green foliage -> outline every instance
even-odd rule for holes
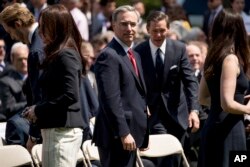
[[[145,16],[147,16],[150,11],[153,10],[159,9],[161,5],[161,0],[142,0],[145,6],[146,13]],[[117,6],[124,5],[130,5],[132,1],[133,0],[116,0],[117,4]]]

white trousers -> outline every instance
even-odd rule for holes
[[[48,129],[42,129],[41,131],[43,139],[42,156],[42,166],[45,167],[75,167],[77,162],[77,155],[81,145],[82,141],[82,129],[80,128],[52,128]]]

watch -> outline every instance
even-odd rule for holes
[[[199,117],[199,110],[191,110],[191,112],[195,112]]]

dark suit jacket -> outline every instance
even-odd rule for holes
[[[30,126],[29,122],[25,119],[21,117],[21,114],[20,114],[26,105],[26,99],[22,91],[23,82],[21,75],[10,66],[9,65],[8,70],[5,75],[0,78],[0,99],[2,102],[2,109],[1,107],[2,112],[0,115],[1,115],[8,119],[4,121],[8,122],[6,124],[6,131],[5,136],[7,144],[18,144],[24,146],[25,146],[28,138],[29,126]]]
[[[0,71],[0,78],[5,77],[3,76],[9,75],[9,73],[13,71],[13,66],[7,62],[5,60],[5,68],[4,66],[3,71]]]
[[[5,62],[6,63],[3,71],[1,72],[0,73],[0,79],[6,76],[11,75],[11,73],[12,73],[14,69],[13,66],[12,67],[9,63]],[[5,107],[4,106],[1,98],[3,97],[0,97],[0,122],[5,122],[7,118],[6,117]],[[0,91],[1,91],[2,88],[1,87],[0,85],[0,89],[1,88]],[[0,93],[0,95],[1,94],[3,93]],[[3,90],[2,92],[4,92]]]
[[[120,44],[114,39],[113,39],[99,56],[95,65],[95,71],[99,95],[100,110],[97,116],[95,125],[93,141],[97,146],[104,148],[108,148],[112,142],[116,139],[120,140],[120,137],[131,134],[135,140],[137,147],[141,147],[146,136],[147,128],[146,97],[146,89],[144,85],[144,78],[142,72],[140,60],[139,56],[135,52],[135,56],[139,72],[139,79],[136,75],[132,65],[126,53]]]
[[[39,80],[39,85],[42,90],[42,100],[36,104],[35,111],[37,118],[37,123],[38,127],[42,129],[51,128],[56,128],[65,127],[70,128],[83,127],[83,121],[81,111],[79,90],[80,86],[80,81],[82,70],[82,66],[79,53],[72,49],[62,49],[58,54],[56,58],[52,61],[45,67],[42,75]]]
[[[2,115],[3,113],[6,117],[8,119],[17,113],[23,110],[26,105],[26,99],[22,91],[23,82],[22,77],[18,72],[13,69],[9,74],[1,78],[0,79],[0,99],[2,102]]]
[[[80,94],[81,100],[81,104],[83,112],[84,125],[83,126],[84,128],[89,126],[89,119],[96,116],[98,111],[99,105],[98,99],[97,95],[94,90],[91,86],[89,79],[86,77],[82,77],[81,80]]]
[[[177,41],[167,39],[164,64],[163,81],[161,85],[161,90],[157,89],[155,68],[154,66],[149,43],[149,40],[143,42],[134,49],[140,54],[142,62],[142,67],[144,72],[144,76],[147,89],[147,98],[149,107],[152,115],[149,119],[155,118],[152,114],[158,114],[159,105],[164,105],[159,108],[164,110],[172,121],[178,124],[174,124],[170,127],[176,130],[181,129],[186,130],[188,126],[188,114],[191,109],[195,109],[199,110],[198,98],[198,83],[194,75],[194,73],[187,57],[185,45]],[[166,118],[162,118],[163,121]]]
[[[82,77],[81,80],[80,93],[81,105],[82,109],[83,125],[84,130],[83,137],[84,135],[83,140],[89,139],[93,136],[90,130],[89,123],[90,125],[90,118],[95,117],[97,114],[99,106],[97,95],[94,90],[91,86],[90,82],[88,78],[89,77]]]
[[[28,65],[28,77],[25,83],[24,82],[23,90],[26,96],[27,100],[27,106],[29,106],[33,105],[41,100],[41,90],[39,86],[38,85],[38,80],[41,75],[42,71],[40,70],[39,65],[41,65],[43,60],[45,56],[44,55],[43,46],[44,48],[43,42],[38,33],[38,28],[37,28],[34,33],[32,37],[31,43],[29,46]],[[31,124],[30,133],[31,136],[38,138],[42,137],[41,136],[39,128],[37,128],[35,124]]]
[[[106,24],[104,20],[100,20],[98,17],[98,13],[97,15],[94,15],[92,19],[92,22],[90,26],[90,37],[92,38],[96,36],[97,35],[102,33],[102,30],[105,24]],[[112,26],[110,24],[110,27],[107,27],[107,30],[112,30]]]
[[[202,29],[208,38],[209,35],[212,35],[208,33],[211,33],[212,25],[208,25],[210,24],[209,21],[210,17],[212,13],[211,14],[211,10],[207,10],[206,12],[205,10],[204,16],[202,17],[204,17],[203,21],[203,25]],[[218,15],[219,12],[220,14],[221,9],[216,15],[213,20],[213,22]]]
[[[206,11],[204,14],[203,24],[202,29],[203,31],[206,35],[208,38],[209,32],[209,20],[211,12],[210,11]]]
[[[97,14],[96,16],[94,16],[92,20],[92,24],[90,26],[90,30],[89,28],[90,32],[90,37],[92,38],[98,34],[102,32],[102,28],[103,24],[102,26],[103,23],[97,18]]]
[[[28,86],[26,94],[27,94],[27,98],[28,106],[32,105],[36,103],[41,100],[41,92],[40,88],[37,83],[39,78],[40,77],[42,72],[38,66],[42,64],[44,57],[44,53],[43,48],[44,46],[42,40],[39,35],[38,33],[38,29],[36,29],[32,37],[31,43],[29,46],[28,64],[28,73],[27,86]]]

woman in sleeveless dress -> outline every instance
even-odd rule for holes
[[[244,114],[250,114],[250,106],[249,97],[245,95],[248,87],[248,78],[246,77],[246,73],[250,56],[250,52],[248,47],[247,36],[243,21],[240,15],[235,13],[231,10],[225,8],[216,18],[213,26],[209,51],[204,66],[204,75],[201,81],[200,88],[199,99],[201,104],[209,106],[210,110],[208,118],[202,131],[201,144],[199,152],[199,156],[198,167],[228,167],[231,160],[230,155],[230,151],[246,151],[246,142],[244,122]]]

